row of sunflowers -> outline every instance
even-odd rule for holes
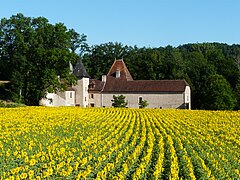
[[[69,107],[48,108],[44,107],[26,107],[22,108],[0,108],[0,180],[11,179],[240,179],[240,113],[236,111],[202,111],[180,110],[146,109],[89,108]]]

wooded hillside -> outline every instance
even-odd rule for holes
[[[150,48],[141,48],[121,45],[121,43],[111,43],[92,46],[89,51],[83,56],[83,62],[92,78],[101,78],[101,75],[106,74],[111,66],[112,62],[115,58],[123,58],[131,74],[135,80],[179,79],[185,79],[191,87],[192,91],[192,107],[195,109],[234,109],[239,108],[240,92],[240,84],[239,80],[240,70],[240,45],[230,45],[218,43],[187,44],[178,47],[166,46],[168,47]]]
[[[74,83],[76,79],[69,73],[69,62],[75,64],[77,59],[81,58],[88,72],[92,78],[100,79],[102,75],[106,74],[111,66],[115,58],[123,58],[131,74],[135,80],[184,79],[188,82],[192,90],[192,109],[240,109],[240,45],[231,45],[220,43],[207,43],[187,44],[176,47],[169,46],[163,47],[150,48],[124,45],[118,42],[111,42],[104,44],[96,45],[88,47],[86,35],[77,33],[74,29],[68,29],[63,23],[58,23],[54,25],[50,24],[46,18],[42,17],[34,18],[26,17],[22,14],[17,14],[8,19],[2,17],[0,27],[0,80],[7,80],[11,82],[6,88],[11,92],[11,98],[15,101],[20,101],[28,105],[37,105],[39,100],[45,95],[47,91],[51,92],[57,89],[64,89],[69,85]],[[5,95],[1,94],[0,98],[4,99]],[[6,92],[5,90],[1,90],[0,92]]]

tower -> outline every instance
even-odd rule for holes
[[[86,70],[81,60],[78,60],[78,61],[74,69],[73,68],[73,73],[77,78],[77,85],[73,86],[74,89],[76,89],[76,93],[75,104],[76,106],[87,107],[88,103],[88,96],[89,98],[88,91],[89,81],[90,77],[86,71]]]

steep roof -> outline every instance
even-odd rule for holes
[[[107,75],[108,76],[116,77],[116,72],[119,71],[120,71],[120,77],[119,79],[130,81],[134,80],[133,79],[124,62],[123,59],[118,59],[120,60],[115,60]]]
[[[130,93],[139,92],[183,92],[185,91],[185,87],[189,85],[188,84],[185,80],[142,80],[126,81],[108,76],[107,79],[106,83],[104,87],[103,92],[132,92]]]
[[[104,82],[100,81],[101,80],[90,79],[89,87],[89,91],[92,92],[97,91],[98,92],[102,90],[104,85]]]
[[[142,93],[146,92],[153,93],[166,93],[164,92],[173,93],[181,93],[185,91],[186,86],[189,86],[187,82],[184,80],[133,80],[133,79],[124,62],[121,58],[120,60],[115,60],[106,77],[106,82],[101,81],[97,80],[90,80],[89,91],[93,92],[96,91],[100,92],[99,91],[107,93]],[[120,72],[119,76],[115,76],[118,70]]]
[[[73,74],[79,79],[82,79],[83,77],[90,78],[89,74],[87,73],[85,68],[81,60],[78,60],[76,65],[73,70]]]

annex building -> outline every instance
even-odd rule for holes
[[[81,61],[79,60],[74,68],[72,73],[78,78],[77,85],[67,88],[66,92],[48,93],[46,98],[41,100],[40,104],[47,106],[70,106],[93,107],[112,107],[112,103],[113,95],[124,95],[126,100],[129,102],[127,107],[132,108],[139,108],[139,102],[143,100],[147,100],[148,104],[147,108],[172,108],[191,109],[191,92],[190,87],[185,80],[134,80],[122,58],[118,60],[115,60],[107,75],[102,75],[102,80],[91,79]]]

